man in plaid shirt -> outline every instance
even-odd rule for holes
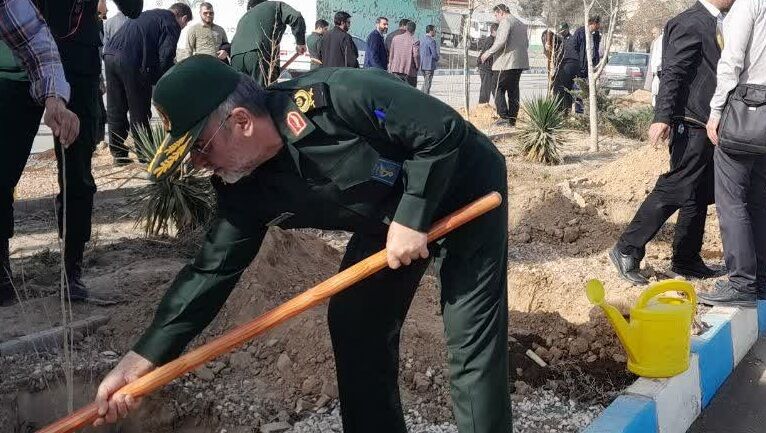
[[[0,0],[0,35],[4,41],[22,63],[31,81],[31,94],[37,103],[46,107],[45,121],[64,146],[68,146],[79,134],[79,121],[76,115],[67,109],[65,104],[69,101],[70,87],[66,80],[56,44],[45,22],[30,0]]]
[[[116,303],[112,294],[103,295],[89,291],[82,281],[84,250],[91,234],[91,218],[96,187],[90,163],[98,138],[101,117],[100,90],[101,58],[100,54],[102,25],[96,0],[0,0],[0,26],[2,33],[0,44],[0,129],[3,133],[3,144],[0,148],[0,271],[0,305],[11,303],[15,298],[8,250],[9,240],[13,235],[13,191],[20,178],[32,148],[45,107],[45,118],[55,134],[54,149],[58,163],[60,192],[55,199],[60,238],[64,238],[65,287],[70,301],[84,301],[105,305]],[[129,18],[137,18],[143,8],[143,0],[113,0],[118,9]]]

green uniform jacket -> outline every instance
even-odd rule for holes
[[[306,39],[306,43],[308,51],[310,57],[314,59],[319,59],[319,46],[323,36],[313,31]],[[317,69],[320,65],[313,62],[310,64],[311,69]]]
[[[97,14],[97,0],[35,0],[34,2],[45,19],[56,41],[66,76],[73,74],[84,75],[99,75],[101,71],[101,61],[98,48],[102,45],[101,36],[101,21]],[[16,80],[27,80],[26,74],[20,64],[6,45],[0,41],[0,78]],[[116,4],[122,13],[130,18],[136,18],[141,12],[143,8],[143,0],[115,0]]]
[[[290,26],[297,44],[304,45],[306,27],[304,19],[300,13],[285,3],[278,1],[266,1],[247,11],[240,20],[231,44],[231,56],[257,50],[261,52],[266,61],[270,61],[273,47],[276,51],[288,24]],[[273,54],[279,55],[278,51]]]
[[[268,91],[268,109],[286,145],[279,154],[235,184],[227,185],[214,177],[213,182],[218,194],[217,216],[195,261],[180,272],[166,294],[151,325],[133,350],[159,365],[178,356],[189,341],[206,327],[220,309],[242,273],[256,255],[268,227],[275,224],[283,228],[312,227],[384,235],[391,220],[421,231],[427,231],[434,220],[454,210],[487,191],[479,191],[483,181],[479,174],[489,158],[503,159],[489,140],[447,105],[415,89],[384,71],[341,68],[322,68],[296,79],[271,86]],[[455,250],[470,252],[475,235],[468,233]]]

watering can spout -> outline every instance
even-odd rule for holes
[[[602,281],[594,279],[588,282],[586,288],[587,297],[592,304],[600,307],[605,313],[607,318],[614,328],[618,337],[626,352],[630,360],[638,364],[636,342],[628,323],[620,312],[614,306],[610,305],[605,302],[605,293]]]

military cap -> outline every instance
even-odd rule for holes
[[[148,167],[148,172],[153,180],[160,180],[177,169],[182,163],[205,126],[209,116],[235,89],[241,77],[239,73],[213,56],[205,55],[195,55],[184,60],[175,65],[158,81],[153,94],[153,103],[161,118],[167,135]]]

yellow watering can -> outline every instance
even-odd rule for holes
[[[590,280],[586,287],[587,296],[591,303],[602,308],[615,330],[628,355],[628,370],[640,376],[653,378],[670,377],[688,370],[689,364],[691,325],[696,309],[696,295],[693,285],[687,282],[678,280],[666,280],[654,284],[641,294],[635,306],[631,308],[631,319],[628,323],[615,307],[605,303],[604,285],[598,280]],[[684,292],[687,299],[677,297],[663,296],[667,292]]]

